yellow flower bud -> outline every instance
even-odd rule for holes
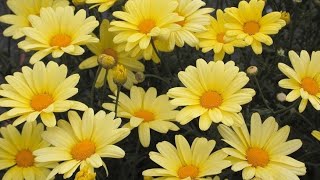
[[[248,67],[246,71],[248,75],[252,75],[252,76],[257,74],[258,72],[258,68],[255,66],[252,66]]]
[[[111,56],[106,54],[102,54],[98,57],[98,61],[99,65],[106,69],[112,69],[117,63],[113,56]]]
[[[95,180],[96,175],[97,174],[92,171],[94,170],[90,170],[88,166],[83,167],[77,174],[76,173],[75,180]]]
[[[139,83],[143,82],[145,80],[145,76],[143,72],[138,72],[135,74],[135,78],[138,82]]]
[[[85,1],[87,0],[72,0],[72,3],[76,6],[85,4]]]
[[[126,83],[127,79],[127,70],[123,65],[119,64],[117,65],[112,69],[113,73],[113,81],[118,85],[122,85]]]
[[[288,24],[290,23],[290,13],[285,11],[281,11],[281,19],[285,21],[287,25]]]

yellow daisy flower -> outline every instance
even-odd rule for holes
[[[248,88],[242,88],[250,81],[245,72],[239,72],[239,69],[232,60],[225,64],[221,61],[214,62],[212,61],[208,63],[202,59],[198,59],[196,62],[196,67],[192,66],[188,66],[185,71],[180,71],[178,74],[179,80],[187,87],[177,87],[169,89],[168,94],[169,97],[174,98],[170,103],[177,106],[185,106],[177,115],[176,119],[183,125],[200,116],[199,121],[199,126],[202,131],[208,130],[212,122],[218,123],[221,122],[229,126],[235,124],[239,125],[243,123],[243,118],[239,113],[242,109],[241,105],[245,104],[251,101],[253,96],[255,95],[255,90]]]
[[[4,30],[3,35],[8,37],[12,36],[13,39],[17,39],[23,37],[24,33],[22,32],[22,28],[26,27],[30,27],[31,25],[28,19],[29,14],[30,15],[36,15],[40,14],[40,9],[44,7],[50,7],[54,8],[68,6],[69,2],[68,0],[7,0],[7,5],[9,8],[13,13],[14,14],[8,14],[1,16],[0,17],[0,22],[10,24],[12,25]]]
[[[93,109],[89,108],[83,113],[82,120],[76,111],[68,111],[68,116],[69,122],[60,119],[57,126],[47,129],[42,135],[43,139],[44,139],[53,145],[53,147],[48,147],[40,149],[34,152],[36,156],[35,160],[41,162],[62,162],[54,168],[48,176],[47,179],[54,177],[57,173],[64,174],[64,178],[70,178],[78,168],[90,167],[97,168],[103,166],[107,171],[105,163],[101,159],[102,157],[117,158],[123,158],[125,154],[123,150],[114,144],[122,140],[129,135],[130,131],[128,128],[119,128],[121,122],[121,118],[114,119],[115,114],[113,112],[108,114],[103,111],[99,111],[95,115]]]
[[[112,15],[121,20],[110,22],[111,26],[109,29],[109,31],[118,33],[113,40],[116,44],[125,43],[124,51],[129,52],[134,57],[140,54],[143,54],[144,59],[149,60],[155,55],[151,42],[151,38],[162,37],[164,40],[168,38],[169,33],[174,30],[180,28],[180,25],[174,23],[185,19],[174,12],[178,5],[178,1],[166,0],[131,0],[126,2],[124,9],[124,11],[116,11]],[[159,61],[159,59],[152,58],[157,64]]]
[[[232,7],[234,8],[226,8],[225,10],[226,14],[225,19],[226,21],[225,28],[227,28],[226,36],[236,36],[237,39],[243,39],[246,43],[252,47],[253,51],[257,54],[262,54],[262,43],[263,43],[269,46],[273,43],[273,39],[268,35],[277,34],[280,29],[286,25],[285,21],[281,19],[281,12],[272,12],[262,17],[262,12],[265,5],[265,1],[250,0],[250,2],[244,1],[240,1],[238,8]]]
[[[320,110],[320,65],[319,67],[320,59],[320,51],[313,52],[311,56],[311,61],[309,55],[307,51],[303,50],[300,54],[300,58],[294,51],[289,51],[289,56],[293,69],[287,65],[282,63],[278,63],[278,67],[282,73],[283,73],[289,78],[283,79],[279,81],[279,86],[283,88],[292,90],[286,97],[286,101],[290,102],[294,101],[301,96],[301,101],[299,107],[299,112],[303,112],[305,109],[309,100],[312,105],[316,110]]]
[[[318,140],[320,141],[320,131],[315,130],[313,131],[312,131],[311,135],[312,133],[312,137],[313,136]]]
[[[124,93],[120,93],[119,99],[118,112],[118,116],[129,119],[131,121],[124,126],[132,128],[138,127],[138,131],[139,137],[141,143],[144,147],[148,147],[150,143],[150,128],[160,133],[167,133],[169,130],[176,131],[180,128],[170,121],[174,121],[176,116],[177,111],[173,110],[177,107],[170,104],[167,95],[161,95],[157,97],[157,91],[154,87],[149,88],[146,92],[140,87],[133,86],[130,91],[130,98],[126,95]],[[115,103],[105,103],[101,106],[106,109],[110,111],[115,111]],[[116,99],[114,96],[110,96],[111,98]]]
[[[0,131],[3,138],[0,138],[0,155],[1,153],[0,162],[0,170],[4,169],[9,168],[2,178],[5,180],[13,180],[34,179],[38,180],[46,178],[50,172],[49,168],[53,168],[57,163],[49,163],[51,162],[42,163],[35,160],[34,151],[38,149],[48,147],[50,144],[45,141],[41,138],[41,134],[44,130],[43,124],[38,124],[34,121],[35,122],[25,123],[21,133],[12,125],[8,125],[7,127],[2,127]]]
[[[23,32],[26,36],[26,39],[18,44],[18,47],[26,51],[34,50],[38,51],[33,54],[30,60],[30,63],[33,64],[51,53],[54,58],[60,57],[65,53],[73,55],[80,55],[84,53],[84,49],[79,46],[84,44],[98,42],[98,39],[89,34],[99,25],[99,23],[94,16],[86,17],[86,11],[82,9],[75,14],[74,13],[74,8],[69,6],[63,8],[59,7],[54,10],[54,9],[50,7],[46,8],[41,8],[39,16],[33,15],[29,15],[29,20],[32,26],[23,28]]]
[[[86,0],[85,3],[88,4],[95,4],[89,8],[93,8],[99,6],[98,10],[99,12],[103,12],[107,11],[110,7],[112,7],[117,0]]]
[[[205,138],[196,138],[192,143],[191,147],[186,139],[181,135],[175,135],[175,141],[176,147],[170,143],[166,141],[161,142],[157,144],[157,148],[159,152],[150,152],[149,155],[150,159],[161,166],[163,168],[155,168],[146,170],[141,173],[145,176],[158,176],[163,177],[160,179],[180,180],[195,179],[204,180],[206,176],[210,176],[221,173],[221,171],[231,165],[230,161],[226,160],[227,154],[220,150],[216,151],[212,153],[216,143],[214,140],[208,140]]]
[[[214,52],[214,59],[215,61],[219,60],[223,60],[225,53],[229,54],[233,54],[234,52],[234,47],[242,47],[246,46],[246,43],[242,40],[238,40],[234,37],[230,37],[226,36],[226,29],[224,26],[226,23],[224,19],[224,15],[223,11],[219,9],[216,13],[217,19],[216,19],[212,17],[210,26],[206,26],[207,30],[207,31],[201,33],[197,33],[196,35],[199,39],[199,47],[202,48],[202,52],[206,53],[207,52],[211,50],[215,51]]]
[[[78,89],[74,87],[76,86],[80,78],[79,74],[75,74],[67,77],[67,67],[64,65],[57,66],[59,65],[51,60],[46,67],[43,62],[36,63],[32,69],[26,66],[22,67],[22,72],[16,72],[12,75],[5,76],[5,78],[8,84],[1,84],[0,97],[0,107],[8,107],[12,109],[0,115],[0,121],[12,118],[19,117],[12,123],[15,126],[26,121],[30,122],[35,120],[40,115],[43,123],[47,126],[51,127],[56,125],[56,120],[54,112],[64,112],[70,109],[83,110],[87,109],[86,105],[77,101],[66,100],[78,93]]]
[[[198,38],[194,34],[198,32],[203,32],[206,30],[205,26],[210,24],[210,20],[211,18],[210,14],[215,9],[211,8],[201,8],[207,4],[201,0],[176,0],[179,4],[175,11],[177,13],[185,19],[176,23],[182,27],[170,33],[168,41],[159,41],[167,44],[167,47],[171,52],[176,44],[179,47],[183,47],[185,43],[194,48],[199,42]]]
[[[305,175],[306,171],[305,164],[290,157],[288,155],[299,149],[302,145],[302,141],[298,139],[287,141],[288,136],[291,128],[288,126],[278,129],[278,125],[273,117],[268,117],[262,124],[260,116],[258,113],[254,113],[251,118],[250,135],[245,124],[239,127],[232,127],[232,129],[224,125],[219,125],[218,130],[225,142],[229,144],[233,148],[222,148],[223,151],[231,156],[229,159],[232,163],[232,171],[238,171],[242,170],[242,175],[243,179],[251,179],[254,177],[260,178],[263,180],[271,180],[275,179],[288,180],[299,179],[297,175]]]
[[[139,61],[135,58],[130,57],[126,52],[121,51],[117,45],[113,43],[112,39],[114,38],[115,34],[108,31],[108,29],[110,26],[108,20],[103,20],[100,26],[100,41],[97,43],[87,44],[87,46],[91,52],[95,54],[94,56],[88,58],[82,62],[79,66],[80,69],[86,69],[98,66],[98,59],[100,55],[104,54],[112,57],[116,61],[113,64],[113,66],[120,64],[124,66],[128,71],[128,76],[127,81],[124,85],[125,88],[130,89],[133,85],[139,83],[136,81],[134,72],[144,72],[144,65]],[[99,75],[95,87],[102,87],[106,79],[110,88],[113,93],[117,88],[116,84],[113,81],[113,75],[112,71],[109,71],[103,68],[102,68]]]

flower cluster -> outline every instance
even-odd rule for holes
[[[263,53],[263,44],[269,46],[273,44],[272,35],[278,34],[280,30],[290,23],[290,13],[274,11],[264,14],[266,2],[261,0],[240,1],[237,7],[230,7],[216,10],[214,18],[211,13],[215,10],[201,0],[126,0],[121,10],[110,12],[115,19],[109,20],[101,13],[112,10],[112,6],[121,1],[113,0],[73,0],[71,5],[68,0],[7,0],[7,5],[13,13],[0,16],[0,21],[10,25],[2,34],[19,41],[17,45],[28,55],[30,65],[23,66],[20,71],[6,76],[0,86],[0,107],[4,110],[0,117],[0,122],[5,121],[8,125],[0,128],[0,170],[6,169],[3,179],[7,180],[16,179],[52,179],[58,176],[80,180],[93,180],[99,177],[98,168],[103,168],[108,176],[107,158],[124,158],[127,152],[132,153],[124,144],[129,137],[139,139],[135,153],[139,153],[140,145],[148,151],[150,160],[161,167],[147,167],[140,172],[140,176],[151,178],[176,180],[215,179],[228,167],[235,172],[242,171],[242,178],[267,180],[278,179],[290,180],[306,174],[305,163],[288,156],[302,148],[302,141],[298,139],[288,140],[290,129],[289,125],[278,123],[273,116],[297,108],[301,114],[306,108],[309,100],[315,110],[320,110],[320,51],[314,51],[310,56],[306,50],[301,50],[300,57],[295,51],[289,51],[288,56],[293,68],[289,67],[284,61],[278,64],[279,70],[289,78],[279,80],[278,85],[282,88],[292,90],[288,94],[278,93],[277,97],[280,102],[292,102],[301,97],[299,108],[295,104],[275,112],[269,105],[256,79],[259,73],[257,66],[249,66],[246,74],[243,70],[244,65],[235,60],[225,60],[225,54],[233,54],[236,47],[241,48],[251,46],[253,51],[252,56]],[[198,58],[174,71],[168,67],[168,61],[160,55],[174,53],[185,46],[206,52],[213,51],[214,55],[213,60]],[[94,80],[87,87],[91,88],[90,97],[81,99],[85,88],[78,85],[85,73],[93,74]],[[256,94],[260,95],[268,110],[259,112],[255,109],[250,109],[250,103]],[[320,132],[315,130],[311,134],[320,141]],[[104,97],[98,97],[95,93],[99,87]],[[266,120],[262,121],[260,115],[269,115]],[[146,78],[157,78],[156,82],[147,81]],[[250,79],[257,84],[257,93]],[[90,11],[86,11],[85,3],[90,5]],[[78,57],[81,62],[70,62]],[[247,114],[252,114],[250,124]]]

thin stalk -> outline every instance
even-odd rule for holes
[[[163,78],[153,74],[145,74],[145,78],[150,77],[158,79],[164,82],[169,86],[170,86],[170,83],[166,80]]]
[[[262,99],[263,99],[263,102],[269,110],[271,110],[272,113],[274,113],[273,109],[269,106],[267,101],[266,98],[265,98],[259,83],[258,80],[255,75],[253,77],[256,85],[257,85],[258,90]]]
[[[120,92],[121,88],[121,85],[117,85],[116,101],[115,104],[115,118],[117,118],[117,113],[119,101]]]
[[[154,41],[151,37],[151,44],[153,48],[154,51],[160,60],[160,61],[163,65],[164,68],[166,72],[167,73],[171,76],[170,77],[172,76],[171,72],[167,63],[163,60],[162,60],[160,55],[158,51],[155,46]]]
[[[96,72],[94,80],[91,88],[90,97],[90,103],[91,107],[93,107],[94,95],[94,91],[96,82],[98,78],[99,74],[101,71],[102,67],[100,66],[98,66],[97,72]]]

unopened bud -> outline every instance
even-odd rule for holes
[[[101,66],[105,69],[112,69],[117,63],[113,56],[108,55],[104,54],[101,54],[98,58],[98,62],[100,66]]]
[[[280,47],[277,51],[277,54],[280,56],[284,57],[285,56],[285,52],[283,48]]]
[[[291,18],[290,17],[290,13],[285,11],[281,11],[281,17],[280,18],[285,21],[287,25],[290,23]]]
[[[280,94],[279,92],[276,96],[277,100],[281,102],[284,102],[286,99],[286,93],[285,95],[282,91]]]
[[[139,83],[143,82],[145,80],[145,76],[143,72],[138,72],[135,74],[135,78],[138,82]]]
[[[123,65],[119,64],[117,65],[112,69],[113,73],[113,81],[118,85],[122,85],[126,83],[127,79],[127,70]]]
[[[258,68],[255,66],[252,66],[248,67],[246,71],[248,75],[251,75],[252,76],[257,74],[258,72]]]
[[[96,174],[97,173],[95,173],[91,170],[90,170],[88,166],[86,166],[83,168],[76,174],[75,179],[76,180],[95,180]]]

